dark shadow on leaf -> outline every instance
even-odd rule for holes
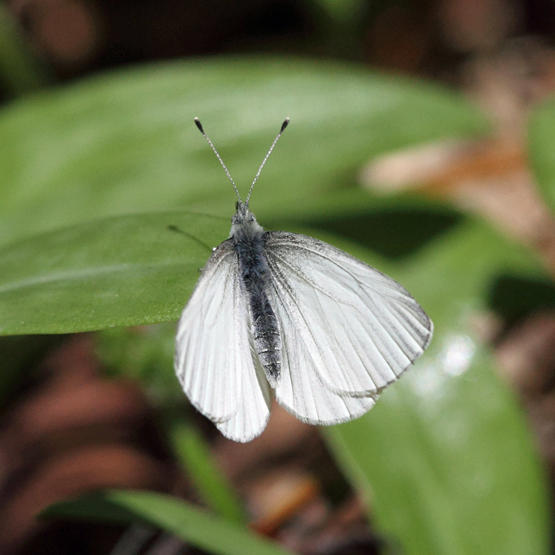
[[[331,219],[315,219],[303,222],[309,226],[338,234],[360,243],[384,256],[392,258],[399,258],[413,254],[438,236],[451,231],[455,226],[463,222],[464,218],[459,212],[443,207],[439,208],[418,206],[412,207],[403,206],[362,213],[352,213]]]
[[[513,322],[537,311],[555,309],[555,284],[549,278],[545,278],[508,274],[501,274],[494,281],[489,290],[487,301],[490,308],[509,322]]]

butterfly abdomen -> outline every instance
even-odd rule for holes
[[[276,316],[268,298],[267,291],[269,286],[270,272],[264,250],[264,233],[243,233],[239,232],[233,236],[236,253],[237,253],[242,284],[247,294],[255,349],[261,364],[265,370],[270,382],[279,380],[281,368],[281,339]]]

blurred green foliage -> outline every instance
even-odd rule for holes
[[[151,401],[160,407],[174,407],[183,400],[183,395],[179,388],[175,388],[175,374],[173,368],[173,354],[175,339],[175,325],[173,322],[155,325],[130,328],[118,327],[104,330],[95,335],[97,353],[103,363],[105,373],[112,376],[124,375],[141,383]]]
[[[483,132],[486,126],[482,117],[455,95],[428,84],[368,72],[356,66],[273,58],[226,58],[207,61],[198,60],[123,71],[17,101],[0,113],[0,135],[3,139],[0,160],[3,178],[0,184],[0,244],[36,233],[107,216],[178,208],[230,218],[235,195],[213,155],[192,123],[193,116],[199,116],[230,168],[241,191],[245,191],[285,115],[292,117],[286,136],[267,165],[251,203],[261,221],[280,214],[305,213],[314,207],[315,198],[330,209],[327,195],[335,189],[355,185],[353,176],[362,161],[388,150],[445,137]]]
[[[427,84],[379,75],[353,67],[318,62],[252,58],[186,62],[122,72],[16,102],[0,113],[0,137],[8,138],[0,154],[4,179],[0,186],[0,255],[5,263],[0,270],[0,328],[3,334],[71,332],[176,320],[212,247],[227,237],[234,197],[214,157],[190,122],[198,114],[239,184],[248,184],[285,114],[293,121],[257,186],[252,205],[262,226],[307,232],[339,246],[397,278],[416,296],[436,323],[435,339],[428,353],[410,374],[386,392],[376,408],[356,422],[326,430],[331,449],[352,483],[363,492],[379,530],[408,553],[548,553],[546,485],[521,412],[511,394],[494,374],[490,357],[473,335],[470,323],[472,313],[504,302],[493,295],[502,276],[517,275],[528,281],[547,280],[535,258],[523,248],[505,240],[481,222],[440,205],[402,196],[378,199],[356,186],[356,171],[370,156],[420,142],[483,132],[487,127],[481,115],[455,94]],[[171,374],[172,329],[166,326],[104,332],[100,337],[101,354],[113,372],[131,369],[162,406],[181,394]],[[174,532],[177,524],[160,504],[161,515],[154,521],[149,503],[134,502],[130,519],[138,516]],[[227,511],[217,499],[220,481],[197,479],[205,502],[221,514]],[[66,514],[94,515],[100,505],[75,502],[63,508]],[[182,448],[184,466],[210,459],[200,446],[200,459],[188,459]],[[127,500],[125,494],[115,493],[116,506]],[[196,541],[185,527],[180,536]]]
[[[178,458],[199,492],[204,502],[217,514],[239,524],[246,524],[246,516],[237,496],[225,479],[220,471],[212,460],[209,449],[199,431],[189,422],[180,419],[179,415],[170,420],[169,424],[171,443]]]
[[[555,139],[555,98],[551,98],[539,106],[533,111],[530,119],[529,134],[529,155],[537,180],[538,185],[546,201],[552,210],[555,211],[555,150],[553,147]]]
[[[40,514],[45,518],[59,517],[68,519],[95,520],[122,523],[140,521],[167,530],[190,544],[215,554],[228,555],[244,555],[250,553],[260,555],[286,555],[290,552],[230,521],[210,514],[188,503],[165,495],[143,491],[133,491],[109,490],[85,496],[81,498],[52,505]]]
[[[471,326],[471,315],[488,307],[490,290],[498,275],[508,269],[530,276],[542,275],[539,266],[525,249],[501,237],[482,222],[466,217],[448,231],[437,236],[409,260],[380,260],[378,267],[399,279],[424,306],[435,324],[435,338],[428,350],[412,370],[397,384],[386,391],[371,413],[353,422],[325,430],[340,462],[365,496],[381,529],[400,544],[406,554],[435,553],[449,554],[470,553],[547,553],[549,536],[548,505],[543,473],[521,411],[512,395],[496,375],[491,358],[479,344]],[[368,260],[366,253],[351,246],[348,250]]]
[[[16,96],[35,90],[46,84],[47,80],[47,74],[45,68],[39,63],[30,50],[28,43],[23,37],[18,23],[13,18],[8,8],[0,2],[0,82],[1,88],[6,90],[9,95]]]

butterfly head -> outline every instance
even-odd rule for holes
[[[242,201],[236,201],[236,211],[232,218],[231,237],[239,233],[247,234],[251,235],[263,232],[263,229],[258,223],[253,213],[249,209],[247,203]]]

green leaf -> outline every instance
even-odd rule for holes
[[[122,216],[82,224],[35,236],[0,249],[0,315],[0,335],[40,333],[66,333],[177,320],[213,248],[228,236],[230,220],[201,214],[171,212]],[[366,229],[349,207],[355,204],[362,215],[383,213],[384,206],[362,191],[352,190],[330,193],[327,197],[336,215],[330,226],[341,234],[341,222],[355,223],[355,232]],[[297,222],[289,213],[288,220],[276,218],[275,227],[287,228]],[[397,225],[398,232],[403,230],[412,240],[428,227],[419,225],[420,233]],[[372,236],[379,239],[381,224],[389,225],[386,221],[372,223]],[[322,198],[315,199],[314,206],[322,208],[317,213],[325,213]],[[429,239],[444,230],[440,228],[428,230]],[[389,199],[386,210],[390,211],[394,201]],[[317,221],[309,216],[307,222],[316,225]],[[418,223],[409,219],[409,225]]]
[[[226,237],[229,221],[204,215],[173,212],[113,218],[74,226],[27,239],[0,250],[0,258],[3,263],[0,269],[0,334],[45,333],[64,333],[173,320],[177,319],[210,253],[210,248]]]
[[[41,517],[104,521],[120,523],[141,522],[151,524],[175,535],[190,544],[215,554],[232,555],[242,555],[249,553],[260,555],[285,555],[290,552],[273,543],[247,531],[243,528],[223,519],[207,513],[188,503],[170,496],[144,491],[120,490],[107,490],[52,505],[41,513]]]
[[[533,111],[530,119],[529,134],[529,144],[528,151],[538,185],[546,201],[552,210],[555,210],[555,151],[553,147],[555,139],[555,98],[552,98],[538,107]]]
[[[174,420],[170,425],[170,435],[171,443],[179,460],[190,477],[205,503],[216,513],[230,521],[240,524],[246,524],[246,517],[237,496],[221,472],[215,464],[209,449],[202,437],[192,425],[182,419]]]
[[[14,96],[26,93],[47,83],[46,73],[45,69],[34,56],[31,48],[27,41],[24,33],[14,15],[4,2],[0,6],[0,83],[8,90],[9,94]]]
[[[407,145],[449,136],[482,133],[486,127],[480,114],[454,93],[417,81],[379,75],[364,68],[321,62],[261,57],[199,60],[144,67],[98,77],[13,103],[0,111],[0,244],[35,233],[111,215],[181,208],[229,217],[235,200],[232,189],[213,155],[191,121],[198,115],[230,168],[243,194],[286,114],[292,117],[290,126],[265,169],[251,203],[259,218],[287,210],[301,211],[312,206],[314,196],[320,196],[346,182],[353,183],[357,168],[372,155]]]
[[[537,263],[523,248],[510,243],[479,222],[468,218],[459,218],[450,228],[411,254],[392,261],[371,257],[361,247],[358,255],[399,279],[423,305],[435,323],[435,336],[427,354],[397,383],[387,389],[373,410],[359,420],[326,430],[326,437],[348,476],[367,499],[371,516],[381,531],[407,554],[516,554],[549,553],[549,529],[547,485],[521,411],[512,395],[496,375],[491,358],[479,345],[471,330],[471,315],[487,308],[499,275],[527,276],[531,279],[542,274]],[[394,210],[389,217],[390,242],[395,245],[398,229]],[[423,221],[431,222],[431,212]],[[356,255],[356,246],[348,249]]]

